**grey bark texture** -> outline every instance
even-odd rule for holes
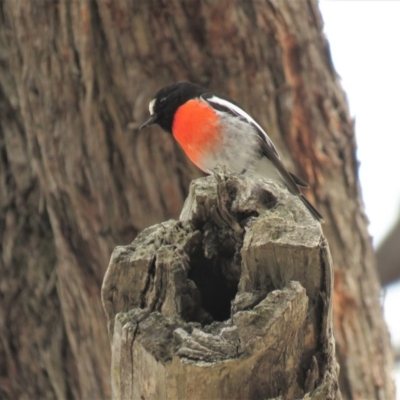
[[[193,181],[179,221],[170,221],[144,229],[130,245],[117,247],[114,251],[103,283],[102,297],[107,316],[112,348],[112,386],[114,399],[289,399],[340,399],[332,322],[332,264],[328,247],[320,226],[297,199],[275,183],[219,172],[212,176]]]

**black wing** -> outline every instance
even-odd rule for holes
[[[217,96],[210,93],[205,93],[200,96],[202,100],[208,103],[215,109],[219,111],[231,114],[232,116],[240,118],[254,127],[261,140],[261,148],[262,154],[266,156],[273,164],[276,167],[289,190],[292,194],[297,195],[315,218],[323,223],[323,217],[309,201],[302,194],[298,186],[305,187],[309,187],[305,181],[288,171],[283,164],[273,143],[266,133],[254,119],[243,110],[236,103],[229,99]]]
[[[272,153],[274,153],[279,159],[279,155],[273,143],[269,137],[259,124],[238,105],[234,102],[232,100],[214,95],[210,93],[205,93],[200,97],[205,101],[211,105],[214,109],[230,114],[235,117],[239,118],[248,123],[254,127],[261,140],[266,143]]]

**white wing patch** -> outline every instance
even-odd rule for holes
[[[149,111],[151,116],[155,115],[154,114],[154,107],[156,100],[155,98],[151,100],[149,104]]]
[[[257,122],[249,115],[243,110],[239,107],[232,103],[227,100],[222,99],[216,96],[209,97],[211,98],[201,99],[204,101],[218,104],[229,109],[234,113],[243,118],[248,122],[257,128],[257,129],[262,135],[267,143],[272,149],[276,155],[280,158],[276,148],[270,138]]]

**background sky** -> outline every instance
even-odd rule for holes
[[[351,115],[356,119],[356,133],[358,148],[358,158],[360,162],[360,179],[366,211],[370,221],[369,230],[377,247],[397,219],[400,209],[400,115],[400,1],[355,1],[321,0],[319,4],[325,24],[324,30],[330,44],[333,61],[349,101]],[[385,315],[394,345],[400,346],[400,283],[386,289],[383,299]],[[397,399],[400,400],[400,365],[396,367]]]

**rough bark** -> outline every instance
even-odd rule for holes
[[[145,227],[178,215],[190,181],[198,173],[186,160],[171,138],[154,128],[149,132],[139,132],[136,127],[146,117],[148,100],[160,86],[181,79],[188,79],[211,87],[236,99],[258,120],[278,146],[287,165],[310,183],[309,197],[325,215],[324,232],[329,241],[335,268],[334,317],[342,394],[346,398],[393,398],[390,345],[379,302],[379,286],[372,249],[360,198],[353,126],[342,89],[331,63],[316,1],[262,1],[222,0],[206,2],[187,0],[155,1],[91,0],[72,1],[64,0],[23,1],[1,0],[0,5],[0,241],[1,245],[0,274],[0,392],[7,398],[106,398],[110,395],[108,342],[100,299],[100,286],[110,254],[115,245],[128,243]]]
[[[299,201],[278,185],[241,176],[218,173],[213,176],[194,181],[179,221],[170,221],[145,229],[130,245],[117,247],[112,256],[103,284],[102,295],[112,340],[112,379],[114,399],[268,399],[277,398],[288,399],[303,398],[307,393],[310,399],[341,399],[338,385],[332,322],[332,265],[329,251],[320,226]]]

